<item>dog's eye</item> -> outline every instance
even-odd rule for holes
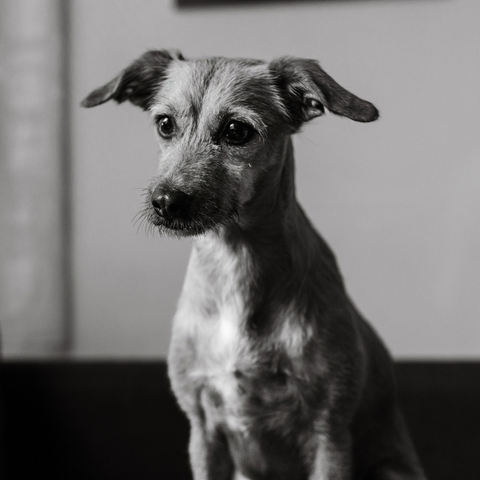
[[[171,117],[167,116],[160,116],[157,120],[157,128],[160,135],[165,138],[170,138],[173,134],[175,129],[175,125],[173,120]]]
[[[233,120],[228,122],[223,132],[223,136],[226,138],[229,143],[237,145],[242,145],[248,142],[252,137],[254,133],[254,129],[248,125],[242,122]]]

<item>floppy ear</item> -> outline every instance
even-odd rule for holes
[[[178,52],[173,52],[165,50],[158,50],[156,51],[148,51],[126,68],[119,75],[109,82],[93,91],[81,102],[82,106],[87,108],[96,106],[104,103],[112,99],[119,103],[129,100],[133,104],[140,107],[144,110],[148,109],[158,88],[166,73],[167,67],[173,59],[184,60],[183,56]]]
[[[288,111],[297,129],[303,123],[323,114],[325,108],[338,115],[344,116],[359,122],[370,122],[378,119],[379,113],[372,103],[361,99],[343,88],[321,68],[317,61],[313,60],[290,57],[283,57],[270,62],[270,68],[276,78]]]

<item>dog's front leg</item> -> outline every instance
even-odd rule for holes
[[[208,430],[204,422],[200,419],[194,419],[191,423],[190,443],[189,446],[190,460],[195,480],[231,480],[233,476],[234,468],[232,460],[229,453],[228,444],[226,438],[218,428],[214,430]]]

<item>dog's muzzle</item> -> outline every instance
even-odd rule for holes
[[[159,229],[160,233],[188,236],[199,235],[237,219],[235,204],[231,202],[225,202],[225,196],[220,198],[209,192],[202,192],[188,193],[164,183],[160,183],[150,189],[150,194],[147,201],[146,217],[149,223]]]

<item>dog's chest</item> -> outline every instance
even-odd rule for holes
[[[242,405],[245,401],[240,383],[243,368],[254,363],[255,356],[246,339],[241,317],[233,306],[228,306],[222,310],[217,318],[202,322],[202,326],[197,329],[194,343],[195,347],[195,358],[187,375],[197,387],[203,409],[209,422],[213,423],[224,422],[232,429],[241,428],[240,421]]]
[[[207,427],[213,429],[219,426],[233,432],[246,433],[266,422],[279,423],[286,427],[296,421],[296,406],[302,403],[300,385],[293,372],[287,348],[283,343],[281,332],[276,336],[277,341],[256,338],[248,332],[242,308],[237,304],[226,304],[218,313],[218,317],[206,318],[198,317],[193,320],[191,315],[188,320],[188,344],[177,338],[175,342],[184,346],[176,349],[178,358],[172,359],[175,363],[183,362],[183,367],[173,382],[178,397],[186,410],[195,411],[200,407]],[[270,425],[263,426],[268,429]]]
[[[233,255],[225,247],[217,247],[207,254],[199,249],[193,251],[179,305],[174,321],[173,352],[176,352],[175,343],[182,345],[186,340],[190,345],[191,354],[182,358],[170,359],[174,362],[186,363],[185,374],[193,382],[230,384],[230,380],[242,359],[248,358],[251,352],[246,334],[246,322],[249,311],[248,302],[239,286],[242,284],[242,263],[237,256]],[[203,238],[202,243],[208,245],[208,240]],[[227,386],[222,386],[222,390],[227,390]]]
[[[249,261],[229,254],[220,248],[206,261],[205,256],[200,259],[196,254],[192,257],[178,310],[175,318],[170,360],[170,369],[173,387],[184,409],[194,413],[200,402],[204,417],[211,427],[220,423],[235,431],[244,431],[264,417],[266,411],[276,411],[282,414],[301,401],[298,380],[292,372],[291,360],[302,356],[303,347],[310,334],[300,325],[291,306],[280,307],[275,311],[279,318],[271,319],[273,327],[265,336],[253,331],[248,319],[253,315],[251,299],[245,293],[249,275],[244,270]],[[205,275],[205,265],[215,264],[217,275]]]

